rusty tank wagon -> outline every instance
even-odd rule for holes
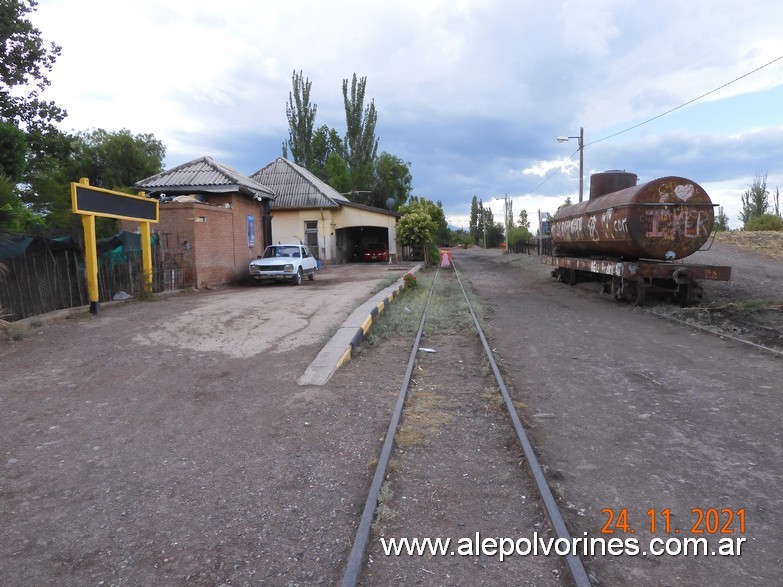
[[[642,305],[649,290],[667,293],[683,306],[701,300],[702,290],[699,280],[730,280],[731,267],[701,265],[681,262],[708,243],[714,224],[714,205],[704,189],[694,181],[676,176],[662,177],[637,186],[637,175],[621,171],[609,171],[591,176],[590,200],[566,207],[558,212],[551,223],[553,254],[546,260],[555,267],[552,276],[571,284],[588,279],[602,281],[603,289],[619,300],[629,300]]]

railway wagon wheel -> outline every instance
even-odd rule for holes
[[[618,301],[625,301],[632,302],[639,307],[645,303],[647,285],[643,277],[635,280],[631,279],[617,277],[613,277],[611,284],[611,292],[614,299]]]
[[[572,286],[576,284],[577,280],[576,274],[576,270],[569,268],[558,268],[555,273],[554,271],[552,276],[556,276],[559,282],[568,284]]]
[[[703,289],[700,283],[695,279],[693,271],[686,268],[680,268],[675,271],[672,276],[672,280],[677,284],[677,289],[675,295],[675,302],[684,307],[691,305],[700,301],[703,294]]]
[[[622,278],[615,276],[611,278],[610,292],[613,298],[617,301],[624,301],[625,298],[623,294]]]
[[[697,281],[692,281],[685,284],[680,284],[675,295],[675,301],[682,307],[686,307],[700,302],[703,295],[703,287]]]
[[[640,306],[644,305],[646,294],[647,285],[644,278],[638,278],[634,286],[635,290],[634,303],[635,306]]]

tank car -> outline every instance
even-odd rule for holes
[[[590,200],[561,209],[552,220],[551,231],[553,254],[548,262],[557,266],[552,275],[572,284],[586,276],[600,279],[616,299],[633,299],[637,304],[644,301],[646,291],[651,288],[671,292],[680,303],[687,305],[701,298],[699,279],[730,280],[730,267],[685,264],[679,261],[695,253],[707,243],[714,225],[714,205],[705,190],[697,182],[678,176],[661,177],[637,186],[637,175],[621,171],[609,171],[591,176]]]

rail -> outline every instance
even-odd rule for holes
[[[401,384],[397,399],[368,495],[352,546],[342,583],[342,587],[354,587],[358,584],[369,540],[372,522],[377,505],[380,491],[385,477],[402,411],[410,385],[411,377],[427,317],[427,312],[440,271],[439,267],[432,282],[428,296],[410,354],[405,375]],[[543,503],[548,518],[557,538],[571,541],[571,537],[566,526],[532,445],[525,431],[486,338],[468,297],[457,268],[456,264],[452,263],[456,277],[473,321],[512,422],[531,474]],[[582,561],[577,555],[571,553],[565,557],[567,566],[574,583],[578,587],[589,587],[591,584]]]

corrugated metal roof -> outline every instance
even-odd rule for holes
[[[272,189],[276,196],[271,208],[336,208],[351,201],[306,169],[281,157],[251,175],[252,179]]]
[[[232,191],[237,191],[255,197],[263,199],[273,199],[275,195],[274,191],[258,182],[216,161],[208,156],[204,156],[137,182],[134,187],[145,192],[152,193],[192,191],[217,192],[222,193]]]

